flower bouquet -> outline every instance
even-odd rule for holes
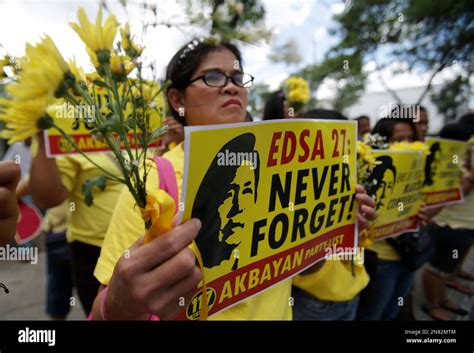
[[[372,136],[367,133],[364,137],[364,141],[357,141],[356,145],[357,153],[357,182],[363,186],[365,190],[370,190],[371,186],[368,180],[376,165],[379,164],[373,156],[372,152],[374,147],[384,147],[389,146],[382,143],[384,139],[379,136]],[[361,231],[359,235],[359,245],[364,248],[369,246],[373,243],[375,236],[374,227],[370,224],[369,227]],[[374,197],[374,194],[369,196]]]
[[[105,174],[90,180],[81,187],[87,204],[92,204],[92,188],[97,187],[104,190],[107,180],[113,180],[125,184],[141,210],[147,233],[145,239],[147,241],[172,227],[173,217],[159,217],[160,214],[173,215],[175,205],[171,197],[165,198],[167,202],[159,202],[146,191],[146,181],[149,170],[147,162],[147,150],[166,130],[160,127],[152,128],[164,115],[165,104],[162,95],[165,87],[146,81],[142,74],[144,66],[141,58],[144,48],[135,43],[128,24],[120,27],[114,15],[109,15],[104,21],[101,7],[94,23],[90,22],[83,9],[78,10],[78,23],[69,23],[83,41],[95,71],[87,74],[72,61],[65,60],[50,37],[46,35],[37,45],[27,44],[24,62],[17,74],[6,86],[7,98],[0,99],[0,137],[8,139],[9,144],[34,136],[42,130],[57,129],[73,150],[77,151]],[[74,139],[60,125],[57,119],[58,109],[66,104],[74,110],[74,119],[87,125],[93,138],[104,143],[111,152],[121,171],[120,176],[114,175],[104,169],[83,152]],[[100,100],[98,90],[106,90],[107,101]],[[120,41],[115,40],[120,28]],[[86,105],[89,109],[78,109]]]

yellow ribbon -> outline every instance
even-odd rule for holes
[[[151,222],[151,227],[146,231],[144,239],[144,245],[160,235],[169,231],[173,228],[173,220],[175,212],[175,200],[162,190],[158,190],[158,194],[160,201],[149,193],[146,198],[147,202],[144,208],[141,209],[141,213],[142,217],[145,222]],[[193,251],[197,259],[202,275],[202,297],[200,315],[200,320],[207,320],[208,316],[208,306],[206,282],[204,276],[203,262],[202,257],[195,242],[193,240]]]
[[[375,229],[371,224],[369,227],[363,230],[359,233],[359,246],[362,247],[366,248],[370,246],[375,240]]]
[[[160,202],[153,196],[149,194],[147,196],[147,203],[144,209],[141,209],[142,217],[145,222],[151,222],[151,227],[146,231],[144,239],[145,244],[162,234],[169,231],[173,228],[173,220],[175,212],[175,203],[173,199],[163,191],[159,189],[159,193],[163,193],[167,195],[160,198]]]

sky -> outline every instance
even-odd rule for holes
[[[265,25],[275,33],[271,44],[258,43],[246,45],[242,47],[245,70],[256,77],[255,83],[265,83],[270,85],[271,89],[277,89],[290,72],[309,64],[321,62],[326,51],[337,42],[337,38],[330,36],[328,30],[336,25],[331,16],[343,12],[346,5],[340,0],[262,0],[266,10]],[[0,43],[4,46],[0,50],[0,55],[7,53],[17,56],[23,55],[26,42],[36,43],[44,33],[49,34],[65,58],[74,58],[79,65],[91,68],[83,43],[67,23],[76,20],[76,12],[80,6],[84,7],[90,19],[95,19],[99,1],[87,0],[80,1],[40,0],[0,0]],[[153,61],[161,77],[169,60],[179,48],[196,34],[196,29],[185,25],[178,28],[169,28],[165,26],[159,26],[150,29],[142,39],[147,48],[145,53],[148,60]],[[132,33],[140,37],[141,29],[141,21],[151,20],[138,5],[142,1],[128,1],[130,5],[127,16],[118,1],[107,1],[109,7],[121,23],[130,20]],[[268,58],[273,46],[284,43],[291,38],[297,41],[302,59],[301,63],[288,67],[283,64],[274,64]],[[403,64],[395,62],[387,69],[383,70],[382,75],[391,89],[397,89],[425,85],[431,73],[420,74],[410,73],[394,76],[390,73],[390,68],[398,67]],[[171,0],[147,1],[158,4],[159,19],[178,23],[183,23],[183,8],[179,2]],[[318,99],[331,98],[335,91],[336,82],[326,81],[316,93]],[[384,91],[378,72],[369,74],[367,92]],[[453,76],[457,69],[453,67],[446,70],[435,79],[435,84]],[[369,72],[374,71],[375,63],[368,61],[364,68]]]

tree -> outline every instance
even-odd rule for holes
[[[357,52],[351,55],[345,54],[338,55],[333,57],[326,55],[325,59],[319,65],[315,64],[307,66],[295,74],[306,79],[309,83],[311,91],[316,92],[324,80],[332,80],[336,82],[337,90],[332,105],[335,110],[342,112],[348,107],[355,103],[359,97],[365,86],[366,75],[362,71],[361,54]],[[306,106],[315,106],[317,103],[313,98]]]
[[[453,121],[465,112],[459,109],[464,102],[468,101],[469,97],[469,80],[461,76],[457,76],[456,78],[448,82],[441,88],[439,92],[432,92],[431,97],[432,101],[436,103],[439,112],[445,116],[445,121],[449,122]]]
[[[382,69],[390,62],[397,61],[406,63],[409,71],[432,72],[431,77],[422,95],[416,99],[418,103],[432,90],[432,81],[437,74],[450,65],[455,64],[461,69],[461,78],[446,84],[445,88],[456,85],[458,93],[468,89],[468,79],[472,74],[473,68],[471,64],[474,60],[474,2],[469,0],[443,1],[419,0],[353,0],[348,3],[344,12],[334,17],[338,27],[329,32],[340,37],[339,42],[329,51],[320,67],[325,68],[329,65],[331,70],[326,70],[324,76],[319,78],[337,77],[344,69],[341,65],[345,57],[351,67],[345,78],[353,77],[358,84],[345,86],[340,89],[352,91],[352,94],[338,93],[340,97],[349,96],[342,106],[346,105],[363,91],[365,83],[360,64],[373,60],[375,52],[382,51],[388,59],[377,68]],[[435,95],[438,105],[459,104],[459,100],[454,100],[445,95]],[[444,107],[441,111],[449,115]],[[334,61],[340,64],[334,66]]]
[[[210,36],[218,41],[240,40],[246,42],[251,42],[270,39],[271,32],[266,29],[263,24],[265,13],[264,7],[259,0],[188,0],[187,7],[187,13],[189,14],[191,23],[203,27],[208,28]]]
[[[287,42],[282,45],[278,46],[270,53],[269,58],[272,62],[276,63],[283,62],[288,66],[300,63],[302,59],[300,53],[299,55],[299,50],[297,42],[291,37]]]

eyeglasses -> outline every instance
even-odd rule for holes
[[[237,86],[247,88],[252,87],[254,78],[252,75],[246,73],[236,72],[229,76],[219,71],[211,71],[213,72],[208,72],[203,75],[196,78],[190,81],[188,85],[198,80],[202,79],[207,86],[212,87],[226,87],[228,80],[230,80]]]

